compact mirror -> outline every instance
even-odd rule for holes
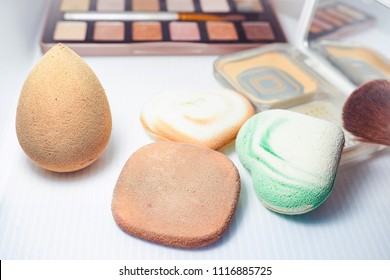
[[[390,41],[390,11],[385,3],[390,1],[362,0],[351,1],[343,0],[333,1],[327,0],[318,0],[312,10],[311,20],[306,31],[307,46],[327,60],[338,71],[342,73],[354,86],[358,86],[370,80],[377,79],[388,79],[390,76],[390,55],[389,51]]]

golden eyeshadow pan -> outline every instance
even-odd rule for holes
[[[63,11],[86,11],[89,9],[91,0],[67,0],[65,1],[61,1],[60,10]]]
[[[60,41],[65,39],[69,41],[78,41],[85,40],[87,31],[87,26],[86,22],[82,22],[74,21],[72,22],[60,21],[56,23],[53,36],[54,39]]]
[[[42,51],[45,52],[53,46],[59,43],[65,43],[80,55],[153,55],[224,54],[272,43],[286,42],[286,38],[271,4],[272,0],[127,0],[53,0],[49,9],[41,42]],[[191,15],[191,19],[182,20],[174,19],[158,19],[154,16],[167,14]],[[141,18],[136,19],[121,18],[122,15],[132,15],[142,13]],[[152,18],[143,18],[148,13],[152,13]],[[200,16],[202,19],[196,19],[192,16]],[[218,15],[218,19],[209,17]]]

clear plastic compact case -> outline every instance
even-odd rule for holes
[[[337,124],[342,128],[342,112],[343,106],[349,94],[359,85],[369,80],[390,77],[390,63],[382,50],[385,45],[381,43],[390,40],[390,36],[384,32],[388,20],[385,15],[390,13],[389,9],[374,0],[368,1],[362,0],[351,3],[347,1],[306,1],[301,17],[297,43],[294,46],[290,44],[275,44],[222,56],[217,59],[214,64],[214,72],[217,79],[225,86],[232,88],[246,96],[259,111],[278,108],[290,110],[327,120]],[[346,140],[340,164],[343,165],[364,160],[383,147],[379,145],[364,143],[359,141],[352,135],[344,130]],[[369,46],[366,42],[375,44]]]

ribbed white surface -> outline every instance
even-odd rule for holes
[[[29,59],[22,59],[18,50],[8,47],[0,52],[7,51],[4,62],[8,65],[12,62],[19,64],[20,71],[15,71],[12,78],[3,79],[7,69],[1,69],[0,100],[2,107],[0,129],[0,259],[234,259],[390,259],[390,151],[384,151],[374,158],[363,163],[339,171],[334,190],[328,200],[316,210],[302,216],[290,217],[276,214],[265,209],[254,194],[250,178],[239,162],[233,146],[224,151],[235,163],[241,172],[242,188],[238,209],[231,226],[222,239],[214,245],[202,249],[192,250],[169,248],[138,239],[124,233],[116,225],[111,215],[111,195],[119,173],[128,157],[138,148],[152,141],[139,122],[140,109],[146,100],[160,91],[175,90],[205,90],[221,88],[212,75],[212,63],[216,57],[111,57],[89,58],[85,59],[101,80],[110,102],[113,118],[113,129],[111,141],[102,158],[90,167],[76,173],[60,174],[45,171],[31,163],[18,145],[14,128],[14,117],[17,99],[24,76],[40,56],[36,40],[27,42],[33,50]],[[28,35],[40,29],[33,25],[25,30]],[[24,37],[19,32],[17,38]]]
[[[196,250],[186,250],[170,248],[150,243],[130,236],[121,231],[113,221],[110,210],[111,194],[121,167],[131,148],[126,148],[126,141],[119,141],[118,138],[131,140],[131,129],[121,133],[117,128],[113,134],[113,139],[103,157],[94,165],[80,172],[65,175],[44,171],[30,163],[18,146],[15,137],[11,137],[7,156],[11,171],[7,174],[6,187],[0,206],[0,258],[5,259],[201,259],[358,259],[390,259],[390,203],[390,176],[388,171],[390,167],[390,153],[386,150],[373,159],[350,168],[339,171],[334,191],[326,202],[316,210],[305,215],[292,217],[275,214],[265,209],[256,198],[252,189],[250,176],[242,168],[232,148],[225,151],[240,169],[242,180],[242,190],[239,205],[233,223],[222,240],[207,248]],[[135,146],[129,142],[128,147]]]

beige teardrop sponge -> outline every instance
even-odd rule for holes
[[[22,88],[17,108],[16,119],[16,131],[19,143],[29,158],[40,166],[51,171],[68,172],[79,170],[89,165],[99,158],[109,141],[112,128],[112,119],[109,104],[103,88],[97,77],[88,65],[74,52],[63,44],[58,44],[48,51],[34,67],[28,76]]]

